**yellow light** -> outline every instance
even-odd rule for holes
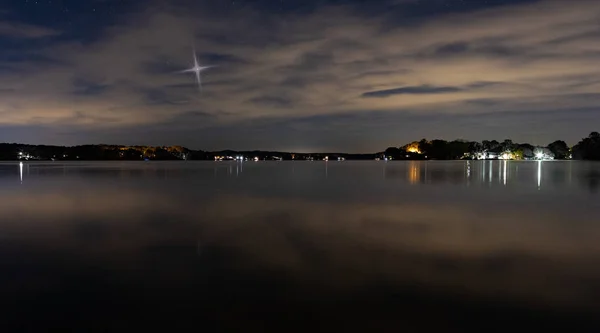
[[[414,142],[405,146],[406,151],[410,153],[414,153],[421,154],[421,152],[419,148],[419,144],[418,142]]]

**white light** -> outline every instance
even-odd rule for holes
[[[193,67],[179,72],[180,73],[194,73],[195,75],[199,90],[201,90],[201,78],[200,74],[203,70],[216,66],[200,66],[198,62],[197,57],[195,50],[194,49],[193,55],[194,61],[194,65]]]
[[[538,152],[537,154],[536,152],[536,156],[538,159],[542,159],[544,157],[544,153],[540,152]]]

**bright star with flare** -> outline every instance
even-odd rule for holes
[[[216,67],[214,66],[200,66],[198,62],[197,56],[195,51],[194,49],[193,55],[194,61],[194,65],[193,67],[179,72],[180,73],[195,73],[196,79],[198,86],[200,92],[202,88],[201,83],[201,72],[209,68]]]

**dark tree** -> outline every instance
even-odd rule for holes
[[[600,160],[600,133],[596,132],[592,132],[588,137],[581,140],[578,144],[573,147],[573,159],[596,160]]]
[[[491,146],[491,142],[488,140],[483,140],[481,144],[482,144],[483,151],[484,150],[489,150]]]
[[[469,149],[471,144],[472,143],[460,140],[455,140],[449,143],[448,142],[448,146],[449,154],[451,159],[460,159],[465,157],[465,155],[469,153],[470,149]]]
[[[390,147],[386,149],[384,153],[386,157],[392,157],[392,159],[402,159],[406,155],[404,151],[398,148],[394,147]]]
[[[496,150],[500,148],[501,148],[500,144],[497,140],[494,140],[490,141],[490,150]]]
[[[515,146],[512,140],[508,139],[507,139],[503,141],[501,145],[503,151],[510,151],[514,150]]]
[[[429,155],[431,148],[431,144],[425,139],[423,139],[419,141],[419,151],[423,154]]]
[[[448,143],[446,141],[442,140],[432,140],[430,144],[429,150],[428,152],[429,158],[434,159],[451,159],[448,147]]]
[[[472,156],[483,151],[483,146],[481,143],[477,142],[470,142],[468,147],[468,151]]]
[[[566,142],[559,140],[553,142],[548,145],[548,149],[553,153],[556,159],[565,159],[569,157],[570,150]]]

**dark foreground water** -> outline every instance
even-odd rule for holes
[[[225,331],[244,332],[468,332],[599,332],[600,326],[600,164],[577,162],[316,162],[88,163],[68,164],[12,163],[0,165],[0,331],[61,332]]]

